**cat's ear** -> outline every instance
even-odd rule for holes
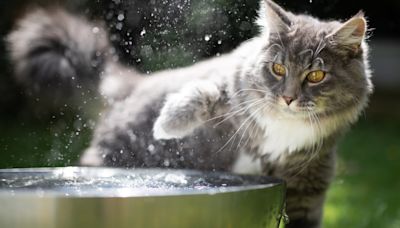
[[[259,14],[258,24],[263,28],[269,32],[272,33],[278,33],[286,31],[287,31],[291,28],[293,14],[284,10],[284,9],[272,1],[270,0],[263,0],[261,3],[261,8]]]
[[[346,48],[354,53],[358,53],[360,49],[362,43],[365,38],[367,30],[367,22],[362,11],[359,12],[359,13],[347,21],[342,24],[339,28],[332,33],[327,36],[333,43],[341,46]]]

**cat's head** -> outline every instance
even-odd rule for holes
[[[362,12],[344,22],[336,21],[323,21],[307,15],[296,15],[286,11],[276,4],[269,0],[263,0],[262,9],[260,13],[259,23],[263,28],[263,50],[258,54],[255,66],[257,71],[246,75],[246,83],[249,88],[261,91],[267,91],[266,100],[268,112],[287,118],[304,118],[308,120],[316,116],[320,119],[343,115],[349,115],[340,117],[345,121],[351,122],[356,120],[359,113],[367,102],[368,95],[372,92],[368,59],[368,49],[366,41],[367,24]],[[257,96],[264,96],[262,92]]]

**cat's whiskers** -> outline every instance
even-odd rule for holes
[[[258,99],[260,100],[255,101],[249,105],[242,108],[234,112],[228,116],[224,118],[224,119],[213,125],[213,127],[215,127],[219,126],[219,125],[240,113],[246,113],[251,107],[259,104],[263,102],[265,100],[262,98]]]
[[[253,98],[255,99],[247,100],[246,100],[238,104],[237,104],[230,109],[230,111],[232,111],[236,108],[240,106],[245,105],[245,104],[254,102],[259,100],[263,98]]]
[[[252,84],[250,84],[254,86],[258,89],[253,89],[255,90],[259,90],[263,92],[267,95],[270,95],[271,92],[268,90],[266,90],[266,86],[265,85],[261,85],[259,84],[260,82],[255,80],[255,78],[253,77],[250,78]]]
[[[246,107],[242,107],[242,108],[238,110],[234,110],[238,107],[248,103],[254,102],[260,99],[261,98],[255,98],[253,99],[244,101],[240,103],[235,105],[236,106],[231,107],[229,111],[223,114],[216,116],[213,117],[204,121],[203,124],[220,118],[225,117],[234,113],[239,112]]]
[[[254,123],[254,128],[257,124],[256,118],[254,118],[257,113],[263,109],[266,105],[265,103],[255,111],[252,113],[250,113],[250,117],[254,117],[250,119],[252,120],[247,124],[247,126],[243,132],[236,149],[238,150],[244,137],[245,136],[248,129],[251,125],[252,124]],[[245,144],[243,144],[244,147],[246,144],[250,139],[250,137],[248,137],[248,139]]]
[[[311,152],[311,156],[307,159],[303,160],[301,163],[297,164],[298,166],[298,168],[293,175],[290,176],[293,178],[301,174],[305,171],[312,160],[313,155],[314,153],[314,149],[312,149]],[[309,122],[313,131],[315,136],[315,130],[313,120],[311,116],[311,113],[308,111]],[[306,156],[308,154],[306,154],[302,156]]]
[[[299,55],[303,55],[309,52],[311,57],[311,59],[314,55],[314,51],[311,49],[306,49],[302,51],[299,53]]]
[[[254,124],[255,120],[253,117],[247,126],[244,130],[238,144],[237,143],[237,148],[235,149],[239,149],[239,148],[244,137],[248,129],[252,124],[253,122]]]
[[[238,110],[235,110],[235,108],[248,103],[261,101],[268,102],[267,98],[269,94],[269,92],[263,89],[259,89],[247,88],[246,89],[242,89],[234,93],[232,97],[230,99],[232,100],[234,97],[239,95],[239,93],[243,92],[247,92],[251,91],[260,92],[264,93],[265,96],[261,98],[257,98],[245,101],[242,102],[232,107],[229,111],[229,112],[219,116],[220,117],[216,117],[209,119],[212,120],[222,117],[227,116],[229,116],[228,117],[215,125],[216,126],[217,126],[222,122],[223,122],[239,113],[243,112],[244,114],[253,104],[251,104],[248,106],[243,107]]]
[[[273,33],[277,35],[279,40],[281,44],[282,50],[284,46],[285,46],[281,38],[279,30],[275,27],[270,27],[273,28],[274,28],[275,32]]]
[[[217,152],[217,153],[222,151],[232,140],[236,139],[237,136],[240,131],[250,119],[254,118],[258,111],[259,111],[265,106],[263,105],[262,105],[259,107],[254,111],[243,121],[239,127],[229,139]]]
[[[320,149],[319,150],[320,146],[317,146],[320,144],[320,140],[318,137],[318,140],[312,147],[310,151],[310,157],[304,161],[298,164],[299,165],[299,169],[290,177],[295,177],[301,174],[306,170],[307,170],[308,165],[313,161],[315,157],[319,155],[318,153]],[[318,123],[316,120],[312,110],[310,107],[307,107],[306,112],[308,116],[308,121],[312,130],[313,130],[313,135],[316,136],[320,134],[320,128]]]
[[[318,57],[313,61],[317,61],[320,62],[320,67],[323,68],[324,68],[325,64],[324,60],[320,57]]]
[[[283,50],[283,46],[277,43],[273,43],[269,45],[269,47],[264,50],[264,52],[268,52],[269,50],[270,49],[276,46],[280,49]]]
[[[316,136],[317,138],[317,142],[315,142],[314,147],[314,151],[312,151],[312,155],[313,154],[310,160],[310,161],[314,159],[316,155],[317,157],[319,154],[318,152],[320,151],[323,143],[322,131],[321,124],[320,120],[317,114],[311,109],[310,108],[310,113],[312,118],[313,118],[317,128]]]
[[[351,99],[353,105],[356,107],[358,106],[359,107],[361,103],[366,101],[360,101],[362,100],[358,97],[352,97],[352,101]],[[359,114],[360,118],[362,116],[364,118],[366,118],[366,111],[367,110],[363,109],[359,111],[361,112]]]
[[[258,136],[259,131],[259,127],[257,127],[257,122],[255,119],[251,122],[253,123],[253,127],[251,131],[251,133],[247,138],[247,139],[243,145],[244,146],[248,145],[248,143],[250,142],[250,138],[251,140],[254,136],[255,132],[257,132],[256,136],[257,134]]]
[[[252,80],[253,84],[251,84],[255,86],[260,90],[266,91],[264,92],[267,94],[269,94],[269,91],[263,90],[265,89],[262,89],[266,87],[259,84],[258,85],[258,81],[257,83],[253,78]]]
[[[354,96],[353,103],[356,107],[357,106],[362,102],[360,99],[361,98],[355,97]],[[366,110],[364,109],[362,109],[360,115],[361,116],[364,118],[366,118]]]
[[[260,89],[246,88],[247,89],[242,89],[236,92],[232,95],[231,99],[239,95],[239,93],[243,92],[247,92],[251,91],[260,92],[267,94],[268,92],[268,91]]]
[[[250,108],[249,106],[254,105],[255,102],[262,102],[257,100],[256,101],[248,106],[246,106],[243,107],[238,110],[230,112],[225,118],[213,125],[213,127],[217,127],[218,126],[224,122],[235,116],[239,114],[243,114],[244,113]]]
[[[252,137],[253,139],[253,137],[255,133],[254,128],[256,128],[257,132],[256,136],[257,135],[259,134],[260,127],[259,129],[258,124],[256,119],[255,117],[252,121],[252,123],[254,123],[253,129],[251,135],[249,135],[246,141],[243,145],[244,146],[246,146],[249,142]],[[263,106],[260,110],[260,111],[263,110],[264,112],[269,110],[265,110],[265,108],[271,109],[272,104],[273,105],[271,101],[267,100],[266,101],[263,105]],[[246,132],[242,133],[245,134],[245,133]]]
[[[284,50],[283,46],[277,43],[273,43],[269,45],[263,52],[264,53],[269,53],[269,50],[273,48],[273,47],[277,47],[282,51]],[[259,58],[262,59],[263,59],[264,63],[269,63],[273,62],[272,63],[276,61],[278,57],[278,53],[277,55],[276,53],[272,59],[264,59],[265,58],[270,56],[268,55],[264,56],[264,58]]]
[[[322,50],[326,47],[326,44],[323,39],[321,39],[318,45],[313,57],[315,57],[319,55]]]

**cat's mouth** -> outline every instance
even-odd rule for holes
[[[283,118],[294,119],[308,119],[314,116],[318,115],[318,113],[314,106],[309,106],[303,105],[296,103],[294,103],[290,105],[277,104],[276,107],[279,116]]]
[[[287,117],[296,118],[303,118],[301,117],[309,118],[310,115],[317,115],[319,112],[317,108],[315,103],[311,102],[306,103],[295,100],[289,104],[282,99],[278,99],[276,103],[276,107],[282,115],[286,115]]]
[[[282,111],[288,114],[293,115],[298,115],[298,114],[302,112],[298,110],[296,110],[296,107],[292,108],[294,107],[287,106],[286,107],[282,107]]]

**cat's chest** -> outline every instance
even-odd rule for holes
[[[283,161],[290,159],[290,155],[297,151],[313,148],[317,143],[320,137],[313,127],[306,122],[302,122],[293,120],[281,119],[264,118],[260,120],[258,128],[253,132],[248,132],[249,135],[253,137],[251,141],[251,145],[247,145],[240,150],[232,169],[233,172],[244,174],[261,174],[265,168],[262,164],[262,159],[267,159],[268,162],[274,163],[278,160]],[[252,154],[248,152],[252,150]]]
[[[291,119],[286,119],[267,117],[256,117],[260,128],[260,134],[256,143],[258,144],[258,155],[268,155],[272,160],[279,159],[283,155],[306,149],[311,149],[318,143],[321,138],[321,135],[317,128],[310,123],[303,120]]]

